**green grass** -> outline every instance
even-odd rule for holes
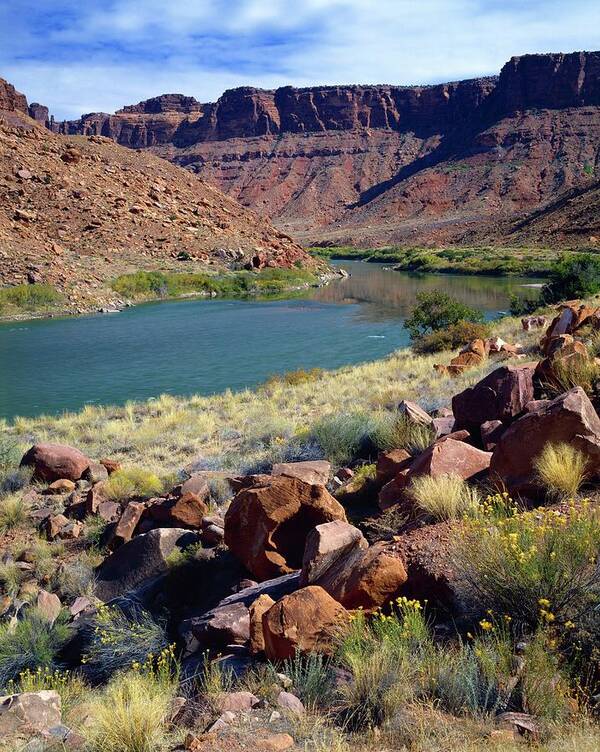
[[[453,273],[498,276],[508,276],[512,275],[542,277],[547,276],[557,257],[557,251],[545,248],[474,246],[440,248],[404,247],[393,246],[367,249],[343,246],[327,248],[314,247],[309,249],[313,255],[327,259],[365,260],[371,262],[393,263],[398,271],[434,273]],[[572,252],[564,251],[567,256]]]
[[[204,273],[175,273],[155,271],[140,271],[120,276],[112,282],[112,288],[122,296],[135,300],[155,298],[173,298],[191,294],[202,294],[228,298],[261,295],[275,295],[295,287],[317,284],[318,278],[313,272],[299,268],[288,269],[274,268],[267,268],[257,273],[244,271],[215,275]]]
[[[47,310],[57,306],[62,301],[62,297],[55,288],[48,284],[22,284],[9,287],[0,288],[0,315],[17,314],[21,312],[31,312]]]

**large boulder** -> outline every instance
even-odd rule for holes
[[[143,584],[165,573],[169,566],[167,558],[177,550],[182,550],[198,541],[198,536],[190,531],[176,528],[168,529],[159,528],[138,536],[121,546],[104,561],[97,570],[97,578],[96,595],[105,602],[134,590]]]
[[[370,548],[359,530],[348,524],[340,521],[336,521],[318,526],[308,535],[300,580],[301,585],[319,585],[347,609],[363,608],[369,610],[382,606],[392,598],[406,581],[406,573],[401,562],[397,557],[389,556],[381,545],[376,545]]]
[[[326,577],[330,583],[335,580],[338,572],[346,568],[349,556],[356,554],[359,558],[363,551],[368,548],[368,544],[360,530],[346,522],[339,520],[316,526],[307,536],[300,578],[300,585],[320,584]]]
[[[241,491],[234,498],[225,516],[225,543],[251,573],[259,580],[265,580],[300,569],[307,535],[317,525],[338,519],[346,521],[345,510],[322,485],[305,483],[297,478],[282,475]]]
[[[322,460],[315,460],[313,461],[308,461],[285,463],[278,463],[273,465],[272,472],[273,476],[285,475],[297,478],[307,483],[326,485],[331,474],[331,465],[328,461]]]
[[[591,357],[584,343],[574,339],[571,335],[561,335],[551,339],[547,347],[547,357],[540,361],[536,367],[535,376],[537,383],[541,385],[543,392],[549,387],[559,391],[571,366],[579,367],[591,363]]]
[[[565,442],[582,451],[589,461],[589,471],[598,474],[600,466],[600,419],[591,402],[581,387],[576,387],[549,402],[543,402],[538,410],[527,413],[516,421],[503,433],[494,450],[490,467],[490,475],[499,479],[507,486],[512,493],[536,493],[537,489],[534,463],[547,443]]]
[[[334,640],[338,631],[343,625],[348,615],[346,610],[322,588],[317,586],[308,586],[282,598],[272,606],[263,616],[263,631],[266,657],[270,660],[277,661],[295,657],[296,654],[321,653],[330,654],[333,649]]]
[[[91,461],[80,451],[70,446],[46,443],[33,445],[23,457],[20,463],[22,467],[33,467],[33,478],[50,483],[57,480],[64,479],[75,481],[79,480],[89,467]]]
[[[408,475],[408,481],[414,477],[422,475],[431,475],[433,478],[449,474],[457,475],[466,480],[480,476],[488,470],[491,458],[491,453],[480,450],[462,441],[449,437],[445,437],[419,455],[411,465]]]
[[[475,385],[454,396],[452,402],[452,406],[456,422],[455,429],[465,428],[469,430],[477,429],[483,422],[499,420],[503,422],[509,422],[522,412],[526,404],[534,398],[533,376],[535,368],[535,364],[517,365],[507,365],[496,369]]]
[[[202,651],[209,647],[224,647],[229,644],[246,642],[249,637],[253,644],[258,645],[262,636],[262,622],[260,627],[261,638],[257,638],[257,631],[252,621],[252,608],[259,603],[267,603],[271,605],[280,598],[298,589],[299,585],[299,574],[293,573],[245,588],[224,598],[208,611],[204,608],[198,610],[197,614],[184,619],[179,625],[178,632],[186,647],[186,654],[191,655]]]

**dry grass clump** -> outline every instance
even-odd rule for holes
[[[176,687],[172,683],[160,681],[151,673],[132,671],[124,674],[119,674],[114,677],[104,691],[95,697],[88,708],[89,716],[89,725],[85,731],[88,744],[87,748],[92,752],[160,752],[165,746],[167,739],[166,723]]]
[[[104,492],[108,498],[116,501],[133,497],[148,498],[163,492],[163,481],[154,473],[141,467],[129,467],[120,469],[113,473],[104,484]]]
[[[587,460],[584,454],[575,447],[562,441],[561,443],[547,443],[535,463],[535,467],[539,480],[550,497],[563,498],[574,498],[577,494],[586,477]]]
[[[430,518],[437,521],[456,519],[476,511],[481,502],[481,498],[477,489],[467,484],[460,476],[453,474],[444,474],[437,477],[426,475],[413,478],[408,490],[418,509]]]
[[[12,493],[0,499],[0,534],[4,533],[9,530],[22,526],[27,521],[27,507],[20,493]]]

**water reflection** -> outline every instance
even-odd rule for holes
[[[337,264],[352,275],[347,279],[335,282],[316,291],[313,297],[317,301],[341,304],[361,304],[359,315],[368,321],[374,322],[407,317],[415,304],[417,292],[441,290],[469,305],[490,315],[506,309],[512,293],[524,294],[523,284],[530,284],[536,280],[517,278],[504,278],[456,275],[412,274],[396,272],[381,264],[348,261]]]

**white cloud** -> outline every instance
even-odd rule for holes
[[[189,0],[167,4],[162,0],[114,0],[100,7],[71,0],[54,0],[52,16],[45,27],[44,2],[23,0],[24,10],[9,28],[0,2],[0,72],[31,98],[48,104],[59,117],[74,117],[85,111],[110,110],[164,92],[182,92],[210,102],[231,86],[252,85],[267,87],[324,83],[426,83],[496,73],[508,57],[529,52],[566,51],[595,48],[600,21],[600,4],[595,0],[531,0],[527,4],[517,0],[259,0]]]

